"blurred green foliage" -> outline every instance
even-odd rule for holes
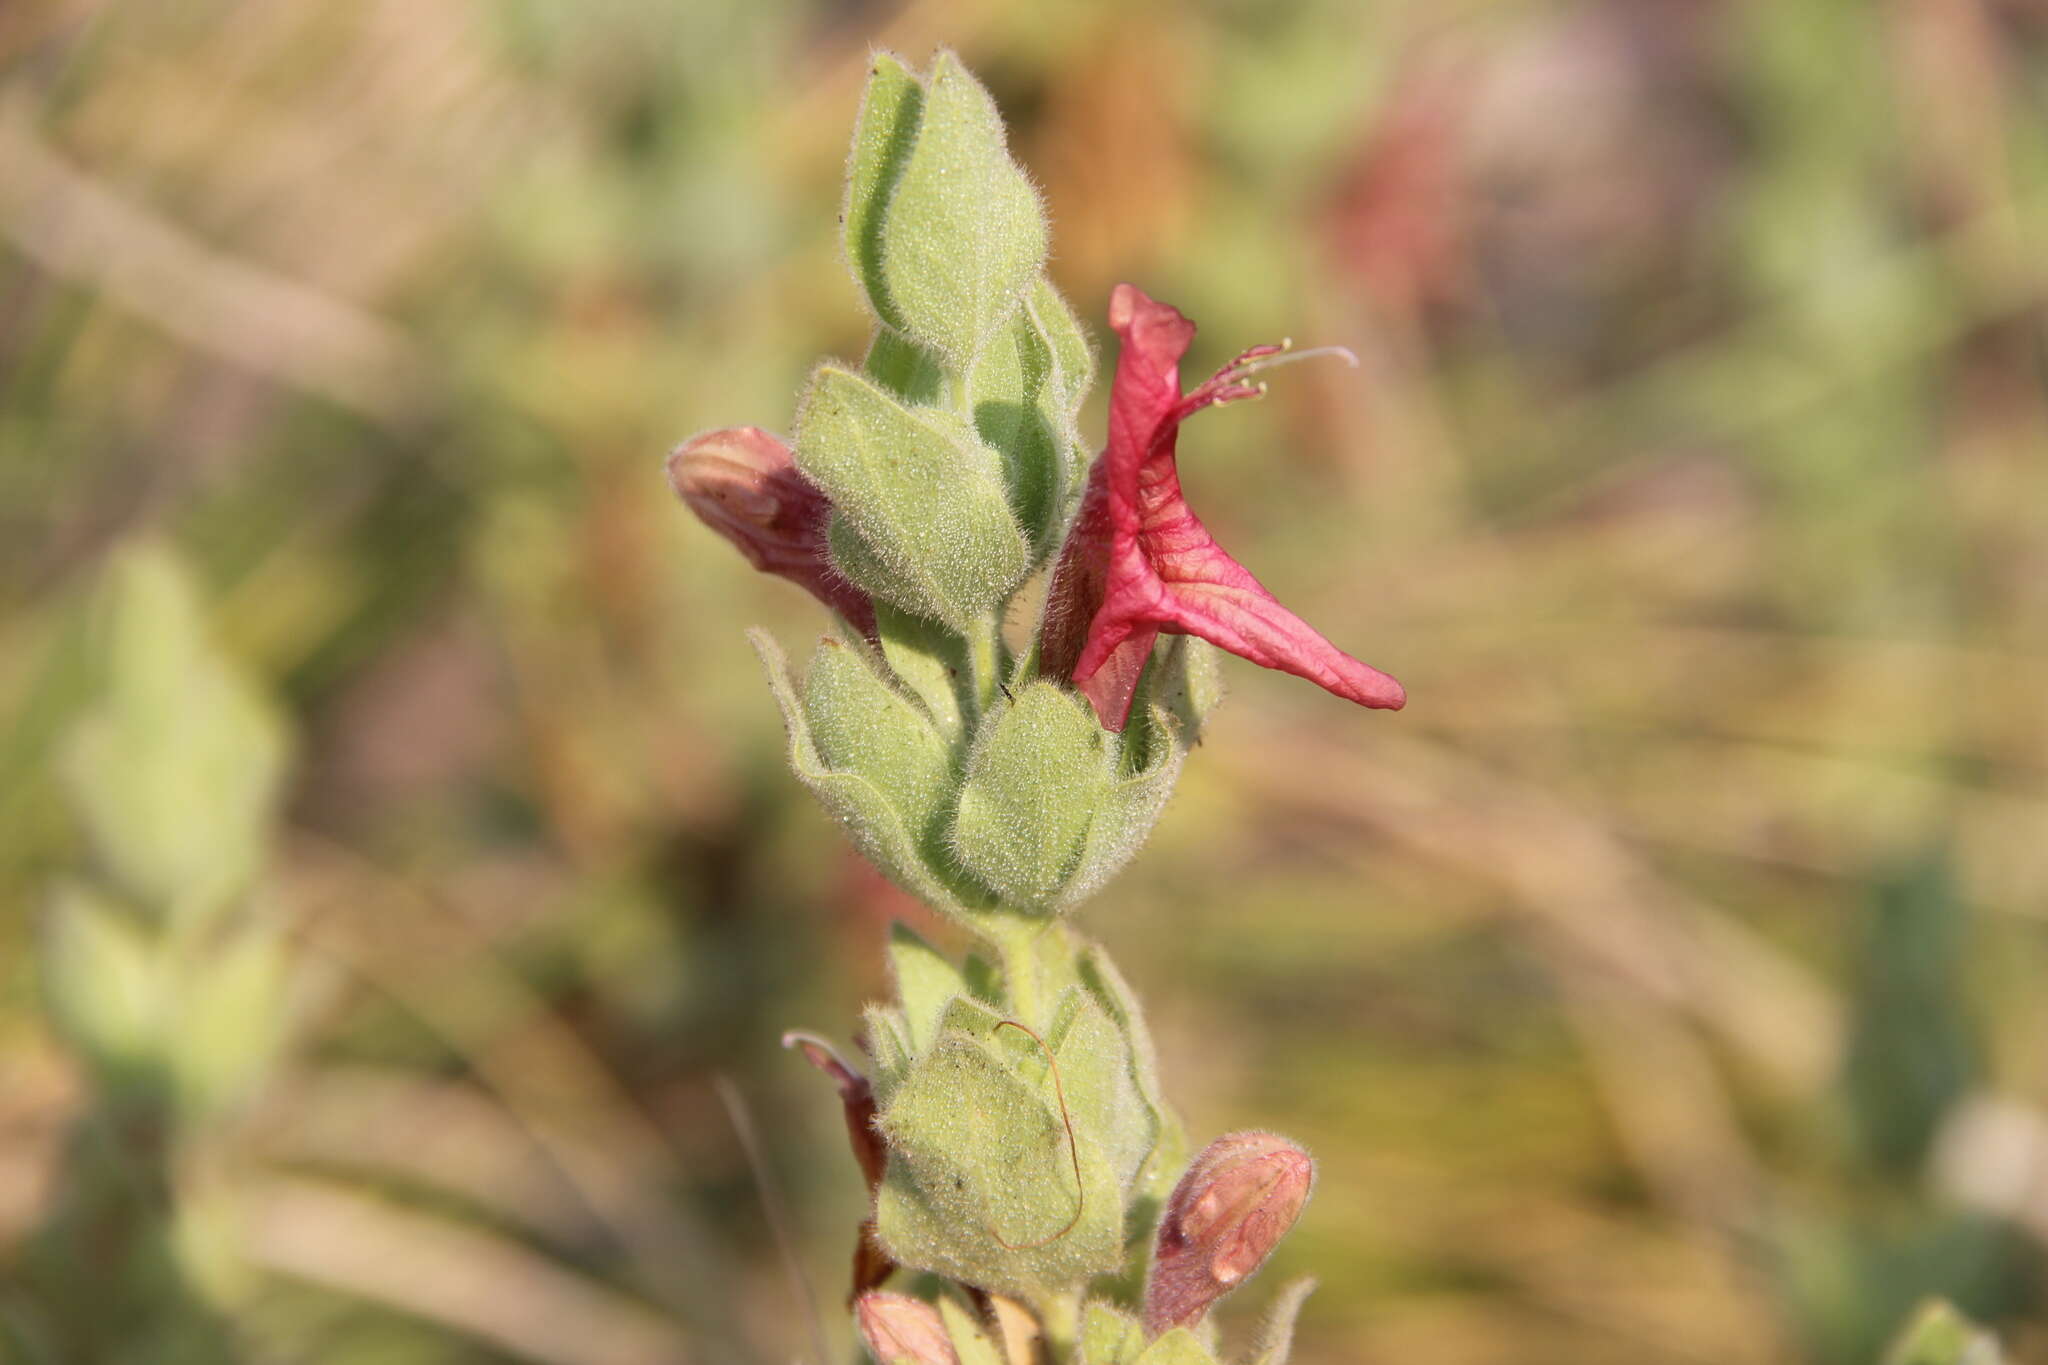
[[[1944,1301],[1935,1301],[1924,1305],[1884,1357],[1884,1365],[1998,1365],[2003,1358],[1996,1341]]]
[[[1300,369],[1188,435],[1181,465],[1217,535],[1316,626],[1408,684],[1409,710],[1376,717],[1240,665],[1157,837],[1089,917],[1149,1004],[1165,1080],[1195,1139],[1258,1123],[1317,1153],[1320,1191],[1267,1275],[1317,1274],[1294,1359],[1492,1362],[1870,1361],[1933,1291],[1992,1322],[2018,1361],[2045,1349],[2048,975],[2048,17],[2037,0],[1640,0],[1352,5],[487,0],[451,5],[32,0],[0,7],[0,1325],[17,1359],[107,1359],[154,1331],[161,1359],[477,1362],[773,1361],[846,1349],[837,1303],[861,1196],[832,1095],[774,1041],[792,1023],[849,1033],[903,902],[860,868],[782,766],[780,726],[741,629],[803,641],[815,608],[682,518],[661,486],[660,455],[692,430],[786,420],[813,357],[866,345],[833,214],[868,50],[955,47],[992,88],[1052,215],[1050,272],[1101,346],[1109,286],[1129,278],[1201,323],[1191,372],[1279,334],[1352,346],[1362,371]],[[140,1088],[120,1056],[202,1055],[204,1079]],[[775,1195],[816,1312],[781,1273],[762,1194]],[[724,1075],[762,1140],[752,1163],[715,1082]],[[103,583],[156,601],[121,627]]]

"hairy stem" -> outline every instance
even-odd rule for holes
[[[1078,1294],[1052,1296],[1035,1306],[1039,1318],[1048,1360],[1060,1365],[1073,1359],[1078,1340],[1081,1299]]]
[[[996,942],[1010,1006],[1018,1020],[1034,1028],[1041,1028],[1047,1022],[1044,1018],[1044,993],[1038,939],[1045,929],[1042,924],[1021,920],[1013,927],[1006,927]]]
[[[1000,664],[1001,650],[999,617],[992,612],[973,623],[967,637],[970,675],[978,714],[986,714],[993,704],[1000,681]]]

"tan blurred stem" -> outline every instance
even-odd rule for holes
[[[715,1089],[742,1148],[754,1178],[757,1194],[792,1293],[802,1308],[812,1332],[818,1365],[829,1365],[832,1355],[814,1290],[796,1249],[787,1203],[760,1139],[744,1095],[730,1078],[720,1073],[714,1080]]]
[[[1691,1016],[1725,1037],[1761,1077],[1797,1099],[1811,1096],[1833,1075],[1842,1032],[1840,1005],[1813,975],[1735,920],[1670,886],[1600,821],[1553,795],[1434,742],[1380,732],[1346,759],[1327,734],[1309,740],[1270,726],[1254,732],[1232,728],[1212,742],[1227,788],[1255,807],[1302,810],[1351,821],[1437,861],[1501,887],[1557,949],[1626,984],[1662,1009]],[[1323,782],[1302,784],[1297,773],[1327,773]]]
[[[1564,985],[1559,993],[1578,1040],[1598,1078],[1610,1119],[1630,1160],[1661,1201],[1698,1227],[1750,1233],[1764,1189],[1761,1174],[1708,1050],[1672,1013],[1609,977],[1572,962],[1553,960],[1552,969]]]
[[[0,1248],[16,1245],[41,1221],[56,1190],[66,1135],[87,1099],[81,1074],[51,1038],[29,1036],[0,1049]]]
[[[19,94],[0,98],[0,236],[48,273],[90,290],[175,337],[255,373],[326,399],[388,428],[409,429],[424,405],[429,358],[397,329],[358,308],[279,274],[217,252],[73,166],[35,134],[30,103]]]
[[[1832,1077],[1840,1044],[1840,1009],[1823,985],[1744,927],[1665,883],[1598,820],[1551,795],[1430,741],[1378,733],[1348,761],[1334,754],[1327,734],[1310,742],[1270,726],[1242,749],[1221,738],[1211,746],[1229,772],[1224,785],[1251,803],[1337,816],[1507,891],[1530,922],[1631,1160],[1668,1206],[1704,1226],[1741,1236],[1755,1212],[1760,1179],[1720,1071],[1691,1029],[1694,1020],[1725,1037],[1763,1079],[1797,1100],[1810,1097]],[[1294,774],[1324,771],[1327,781],[1303,785]]]
[[[321,912],[305,915],[303,931],[310,949],[331,956],[399,1002],[464,1058],[478,1078],[505,1106],[633,1263],[633,1282],[653,1298],[684,1312],[695,1306],[687,1287],[708,1282],[710,1241],[686,1222],[683,1209],[672,1201],[649,1200],[645,1191],[666,1185],[678,1165],[677,1154],[597,1056],[512,972],[500,965],[488,938],[432,898],[420,895],[333,846],[302,837],[293,844],[294,864]]]
[[[265,1100],[262,1145],[272,1157],[289,1163],[313,1162],[328,1170],[402,1181],[455,1194],[505,1222],[570,1245],[606,1231],[518,1117],[481,1088],[467,1081],[430,1077],[394,1066],[326,1065],[294,1077]]]
[[[999,1295],[989,1295],[989,1303],[1006,1365],[1036,1365],[1041,1358],[1039,1346],[1043,1336],[1040,1324],[1029,1308],[1015,1300]],[[1048,1346],[1053,1360],[1065,1359],[1062,1354]]]
[[[693,1358],[688,1341],[674,1324],[636,1300],[572,1272],[506,1238],[408,1210],[322,1181],[279,1177],[259,1181],[248,1190],[246,1232],[251,1258],[264,1268],[378,1302],[487,1341],[521,1358],[549,1365],[684,1365]]]

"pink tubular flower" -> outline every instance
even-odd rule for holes
[[[1184,315],[1125,283],[1112,293],[1109,318],[1123,342],[1113,384],[1107,446],[1093,467],[1082,507],[1054,572],[1042,641],[1041,667],[1048,675],[1068,678],[1088,697],[1105,729],[1123,730],[1142,668],[1160,631],[1198,636],[1250,661],[1307,679],[1340,696],[1370,707],[1398,709],[1406,699],[1400,683],[1344,653],[1285,607],[1217,543],[1186,503],[1177,475],[1175,443],[1180,423],[1204,407],[1256,395],[1260,389],[1244,380],[1252,363],[1283,348],[1252,347],[1192,392],[1182,395],[1177,367],[1196,329]]]
[[[875,632],[874,608],[868,596],[839,574],[829,562],[826,539],[831,502],[797,470],[791,451],[781,440],[760,428],[747,426],[705,432],[678,446],[667,458],[668,479],[678,496],[705,523],[735,545],[755,569],[795,581],[871,638]]]

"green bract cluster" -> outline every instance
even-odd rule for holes
[[[1093,374],[1089,347],[1069,307],[1042,274],[1047,246],[1045,219],[1035,189],[1007,154],[1001,119],[986,92],[950,53],[941,55],[922,84],[891,57],[877,57],[855,137],[843,220],[845,253],[878,325],[861,376],[827,364],[817,371],[797,416],[797,464],[833,502],[832,555],[840,570],[879,601],[964,632],[1001,606],[1058,542],[1087,463],[1074,423]]]
[[[832,505],[827,543],[834,568],[875,602],[875,638],[849,631],[821,642],[799,687],[772,641],[755,637],[790,729],[792,764],[869,858],[900,886],[987,936],[1006,937],[1076,905],[1125,863],[1157,819],[1200,718],[1217,695],[1207,646],[1188,639],[1162,654],[1126,732],[1107,733],[1072,690],[1036,675],[1035,651],[1014,656],[1001,631],[1011,598],[1057,547],[1079,500],[1089,462],[1075,423],[1094,371],[1090,348],[1069,307],[1042,274],[1048,238],[1036,191],[1006,151],[1003,125],[989,96],[952,54],[942,52],[922,81],[889,56],[877,57],[854,139],[843,220],[846,256],[876,321],[862,370],[828,363],[815,370],[796,417],[794,462]]]
[[[1111,732],[1064,677],[1041,676],[1036,647],[1013,648],[1003,629],[1013,597],[1059,548],[1080,502],[1090,459],[1075,422],[1094,373],[1091,350],[1070,309],[1044,276],[1047,231],[1036,191],[1009,155],[993,101],[951,54],[941,54],[921,79],[886,55],[876,60],[854,140],[843,221],[845,254],[876,324],[864,364],[818,366],[797,411],[791,457],[822,500],[810,531],[787,484],[755,517],[716,504],[717,525],[782,555],[810,543],[873,605],[872,631],[863,604],[817,645],[799,681],[769,635],[753,633],[788,728],[792,766],[868,858],[899,886],[971,930],[982,945],[958,965],[905,929],[891,940],[897,999],[868,1009],[862,1039],[875,1073],[849,1102],[887,1145],[875,1197],[872,1260],[1028,1304],[1060,1360],[1156,1365],[1211,1361],[1207,1340],[1183,1327],[1149,1334],[1127,1313],[1138,1283],[1130,1274],[1188,1157],[1182,1130],[1159,1094],[1150,1042],[1135,1001],[1104,953],[1072,932],[1061,918],[1129,860],[1157,819],[1218,689],[1209,646],[1177,636],[1153,655],[1124,729]],[[936,1304],[878,1296],[867,1306],[890,1360],[945,1360],[904,1342],[948,1338],[952,1362],[999,1365],[988,1324],[943,1293]],[[757,434],[720,451],[772,479],[775,447]],[[678,485],[695,506],[712,505],[732,464]],[[1254,1358],[1276,1363],[1284,1344]]]
[[[827,636],[818,646],[799,689],[778,646],[765,632],[752,632],[788,726],[794,770],[847,830],[862,853],[902,888],[993,940],[1034,931],[1096,890],[1133,855],[1161,812],[1198,723],[1218,694],[1211,660],[1196,642],[1176,641],[1160,657],[1132,725],[1121,736],[1103,731],[1079,696],[1045,679],[1007,684],[985,706],[961,694],[960,642],[937,639],[930,624],[882,612],[880,648],[851,635]]]
[[[895,1261],[1041,1306],[1123,1266],[1129,1241],[1143,1238],[1186,1153],[1179,1125],[1160,1099],[1151,1042],[1128,988],[1102,951],[1058,929],[1037,939],[1027,960],[1010,963],[1006,975],[1029,974],[1049,1022],[1035,1029],[1017,1023],[1015,980],[1005,981],[979,956],[959,970],[922,940],[898,927],[890,945],[898,1002],[870,1008],[865,1021],[882,1132],[892,1155],[877,1201],[878,1232]]]

